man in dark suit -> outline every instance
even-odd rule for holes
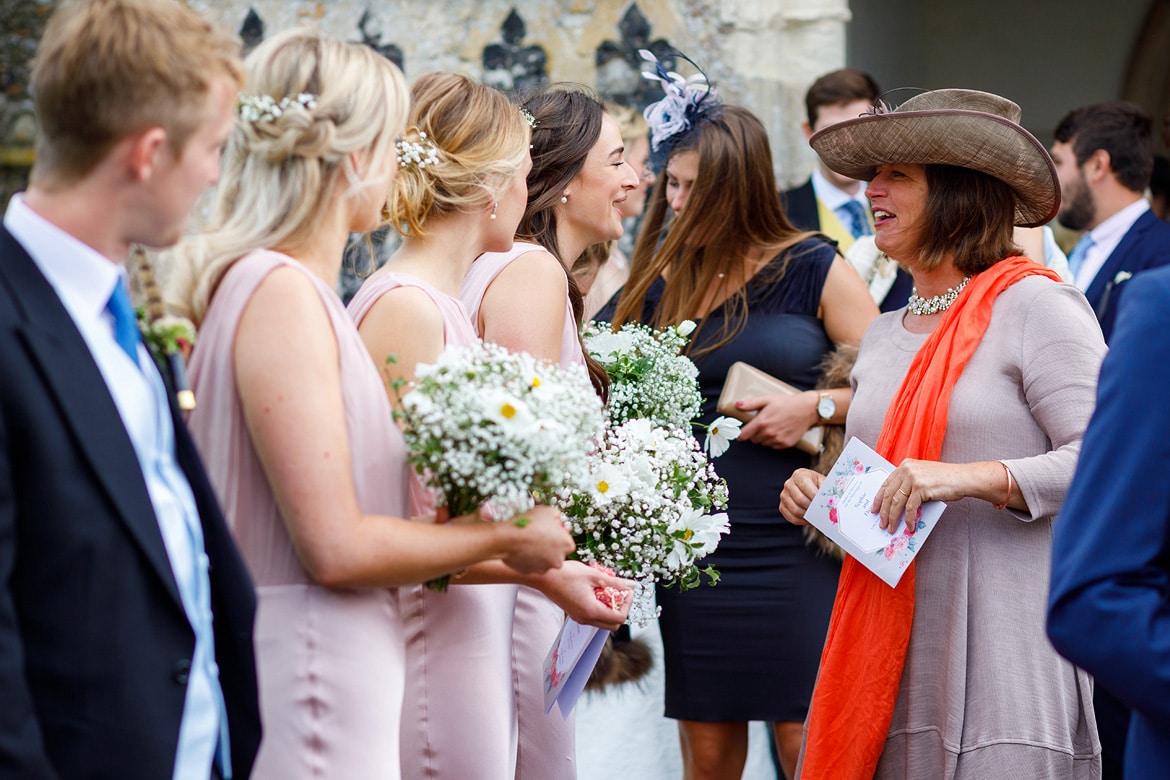
[[[836,242],[841,253],[847,253],[856,240],[873,234],[872,217],[863,182],[845,177],[833,171],[818,160],[811,176],[805,183],[782,194],[786,215],[795,228],[820,232]],[[807,120],[801,126],[806,139],[827,126],[871,112],[880,94],[879,87],[870,75],[856,69],[840,69],[821,76],[811,85],[805,96]],[[850,256],[851,263],[872,266],[857,269],[870,287],[882,311],[898,309],[905,305],[912,287],[909,275],[898,269],[877,266],[883,263],[893,264],[874,249],[859,253],[857,262]]]
[[[1153,213],[1142,194],[1150,182],[1153,165],[1153,132],[1151,119],[1134,104],[1117,100],[1085,106],[1068,113],[1057,126],[1052,151],[1062,189],[1062,204],[1057,219],[1069,229],[1085,231],[1068,260],[1075,284],[1085,293],[1097,316],[1107,343],[1110,339],[1119,300],[1129,279],[1147,269],[1170,264],[1170,227]]]
[[[1055,528],[1047,634],[1058,651],[1094,676],[1097,693],[1106,689],[1132,710],[1121,773],[1121,754],[1105,755],[1114,776],[1133,780],[1166,777],[1170,763],[1170,482],[1166,479],[1170,453],[1170,406],[1163,401],[1170,374],[1170,267],[1143,272],[1126,284],[1126,295],[1118,308],[1112,344],[1100,372],[1096,409],[1085,434],[1075,477]]]
[[[220,151],[231,131],[242,70],[234,43],[181,4],[168,0],[87,0],[63,4],[48,23],[31,75],[41,132],[30,187],[9,204],[0,233],[0,640],[0,778],[126,778],[192,780],[248,776],[260,738],[252,632],[255,605],[252,586],[168,389],[139,335],[126,292],[124,260],[132,243],[162,248],[179,239],[196,198],[218,177]]]

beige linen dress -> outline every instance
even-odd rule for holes
[[[1097,373],[1106,348],[1092,311],[1076,288],[1031,276],[1010,287],[995,302],[992,320],[977,350],[954,387],[941,459],[946,462],[1005,461],[1027,501],[1029,512],[998,511],[988,502],[970,498],[951,503],[916,559],[916,602],[909,648],[890,729],[875,777],[971,780],[994,778],[1099,778],[1101,769],[1090,678],[1057,655],[1045,636],[1045,622],[1052,528],[1072,477],[1083,433],[1093,408]],[[927,336],[906,331],[901,310],[883,315],[867,328],[852,379],[855,393],[847,420],[847,434],[874,446],[890,401]]]

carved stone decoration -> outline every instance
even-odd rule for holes
[[[36,0],[0,0],[0,18],[4,22],[0,26],[0,210],[6,208],[10,195],[26,188],[29,168],[33,162],[37,124],[29,85],[32,61],[46,22],[54,5]]]
[[[606,40],[599,45],[595,54],[595,62],[597,69],[596,85],[599,93],[608,102],[629,106],[642,110],[650,103],[662,97],[663,93],[660,84],[643,78],[641,72],[645,63],[638,54],[638,49],[649,49],[669,71],[676,67],[675,48],[664,39],[650,40],[651,26],[636,3],[632,3],[619,22],[620,41]]]
[[[254,7],[250,7],[238,33],[243,43],[243,53],[247,53],[265,39],[266,26]]]
[[[524,46],[520,45],[526,34],[526,25],[514,7],[501,25],[502,43],[490,44],[483,49],[482,60],[484,70],[482,80],[487,85],[518,94],[527,94],[548,83],[547,64],[547,52],[539,45]]]
[[[381,21],[367,7],[357,25],[362,37],[362,42],[387,58],[404,71],[404,55],[402,49],[394,43],[383,42],[383,33]]]

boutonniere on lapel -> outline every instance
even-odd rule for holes
[[[195,327],[191,320],[167,314],[151,321],[143,307],[137,309],[139,326],[144,342],[160,370],[170,377],[179,408],[185,412],[195,409],[195,398],[186,375],[185,361],[194,345],[195,337]]]
[[[179,409],[187,413],[196,407],[196,401],[187,376],[185,363],[195,343],[196,329],[193,323],[187,318],[166,314],[161,292],[154,276],[152,265],[143,248],[135,246],[131,253],[131,267],[140,284],[147,304],[136,309],[139,328],[144,342],[163,375],[170,378],[170,385],[174,392]]]
[[[1132,272],[1122,270],[1118,272],[1115,276],[1112,283],[1115,287],[1128,280],[1133,276]]]

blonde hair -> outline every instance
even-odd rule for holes
[[[206,235],[187,242],[178,250],[200,269],[199,280],[191,294],[189,309],[196,323],[201,320],[220,280],[236,259],[258,248],[294,245],[310,236],[323,221],[340,176],[350,184],[347,196],[358,196],[363,185],[350,157],[355,154],[365,157],[369,170],[384,169],[388,156],[395,154],[394,141],[402,129],[408,109],[408,91],[402,74],[394,64],[368,46],[341,41],[308,29],[295,29],[281,33],[258,46],[247,58],[247,97],[268,96],[278,102],[287,97],[295,98],[277,117],[269,114],[253,120],[238,118],[224,155],[223,169]],[[301,94],[315,95],[315,105],[309,107],[294,100]]]
[[[430,73],[415,81],[411,95],[412,109],[407,131],[408,141],[424,133],[438,148],[439,162],[425,165],[409,164],[401,166],[392,188],[390,200],[390,221],[402,235],[423,236],[427,220],[460,211],[479,209],[494,200],[521,168],[528,153],[531,132],[518,107],[510,102],[502,92],[455,73]]]
[[[179,157],[190,137],[207,115],[210,90],[214,79],[225,78],[238,87],[244,79],[238,44],[227,34],[175,0],[81,0],[63,3],[48,22],[36,54],[30,80],[39,123],[33,181],[51,176],[70,183],[90,173],[119,141],[134,133],[156,126],[164,128],[173,153]]]

